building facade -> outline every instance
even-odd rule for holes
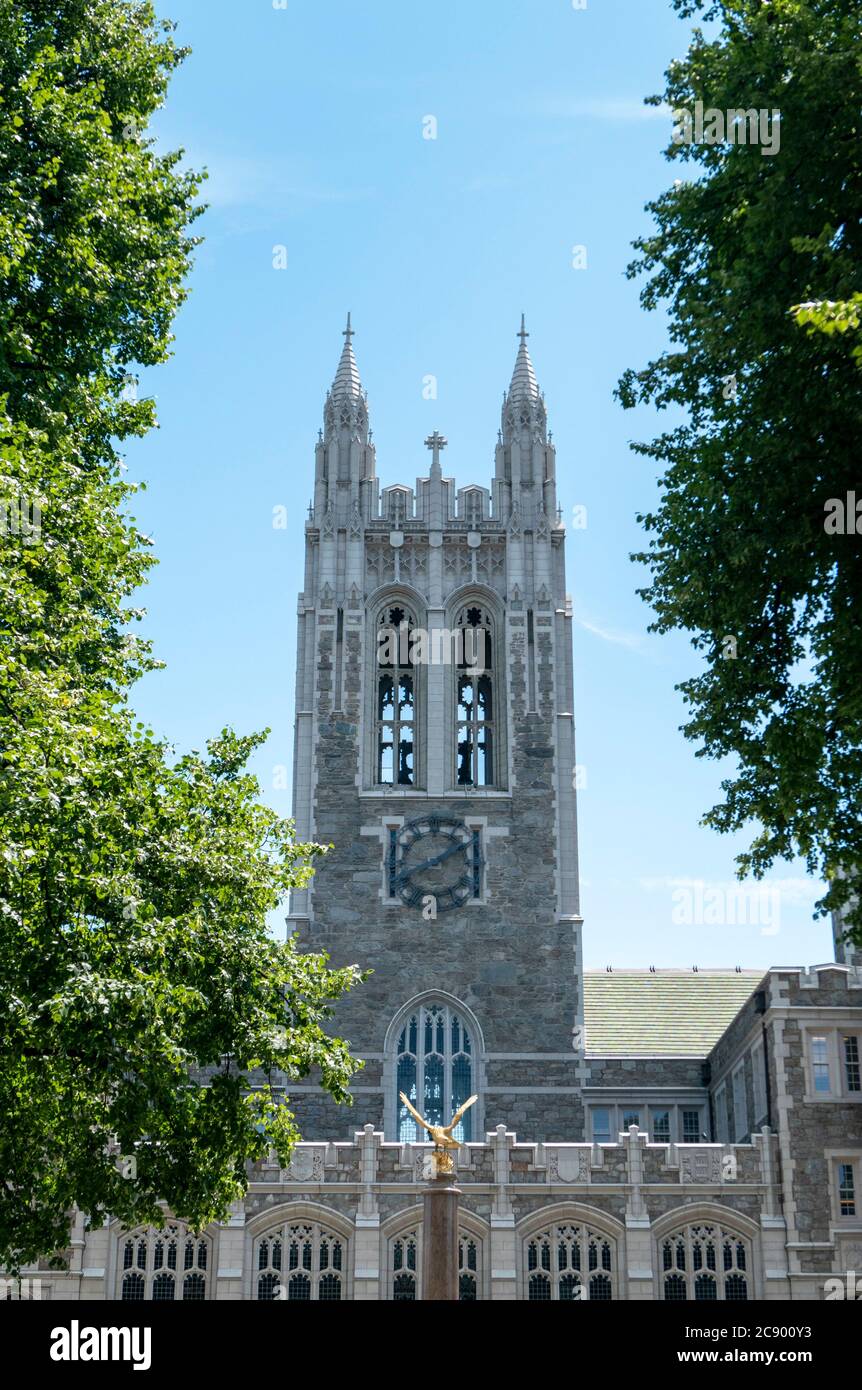
[[[500,424],[492,484],[458,487],[443,471],[444,438],[432,434],[427,477],[381,489],[375,474],[375,452],[349,324],[317,447],[298,626],[294,808],[298,837],[334,846],[291,906],[290,927],[305,950],[326,949],[335,965],[357,962],[374,973],[339,1005],[335,1025],[364,1061],[351,1108],[336,1108],[312,1080],[289,1089],[304,1137],[287,1169],[261,1163],[228,1222],[197,1235],[170,1221],[164,1231],[89,1230],[81,1214],[72,1233],[68,1272],[30,1271],[43,1297],[86,1299],[412,1300],[421,1297],[422,1196],[430,1150],[398,1096],[403,1090],[428,1119],[445,1122],[471,1093],[479,1099],[459,1125],[460,1287],[463,1300],[729,1300],[821,1298],[849,1271],[862,1271],[862,969],[836,923],[837,961],[809,969],[584,972],[579,908],[571,604],[565,593],[565,537],[557,506],[554,449],[523,326]]]

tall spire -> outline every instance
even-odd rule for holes
[[[510,399],[526,399],[534,403],[539,400],[540,392],[526,342],[529,335],[525,326],[525,317],[522,312],[520,329],[517,335],[521,341],[518,351],[508,394]]]
[[[514,440],[528,438],[536,442],[547,443],[547,418],[544,399],[540,391],[527,346],[528,333],[525,324],[525,317],[522,313],[520,330],[517,335],[520,341],[509,389],[504,393],[501,417],[501,445],[509,446]]]
[[[347,432],[347,436],[364,444],[369,444],[368,412],[366,395],[363,390],[351,340],[354,335],[349,312],[346,327],[342,332],[345,340],[332,387],[328,393],[324,408],[324,441],[328,443],[332,439]]]
[[[333,398],[340,399],[345,397],[357,399],[362,397],[362,386],[351,340],[354,334],[351,324],[351,315],[348,311],[346,328],[343,332],[345,341],[331,391]]]

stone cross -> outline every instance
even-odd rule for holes
[[[439,457],[440,451],[446,447],[448,442],[446,438],[441,435],[435,430],[424,442],[426,447],[432,450],[432,468],[440,469],[440,464]]]

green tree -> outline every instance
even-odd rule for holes
[[[132,487],[121,474],[120,443],[154,425],[153,402],[135,399],[134,371],[165,360],[192,253],[198,179],[180,168],[181,153],[158,154],[145,130],[183,53],[148,5],[112,0],[65,0],[27,4],[0,0],[0,614],[0,1174],[0,1264],[13,1268],[66,1246],[73,1204],[97,1223],[107,1210],[129,1224],[162,1220],[161,1200],[196,1227],[220,1216],[246,1185],[246,1165],[274,1146],[285,1160],[299,1134],[287,1099],[291,1080],[313,1073],[336,1101],[345,1102],[356,1063],[345,1044],[325,1031],[334,1003],[360,974],[271,939],[266,920],[291,887],[307,882],[320,847],[295,843],[292,826],[261,804],[246,760],[263,738],[223,732],[201,753],[178,758],[136,720],[128,699],[136,677],[159,664],[129,626],[141,612],[127,606],[153,560],[147,542],[127,513]]]
[[[735,758],[734,774],[721,783],[725,799],[704,817],[718,831],[748,830],[750,846],[737,860],[739,872],[762,876],[775,861],[797,853],[830,885],[819,909],[838,907],[859,891],[862,866],[862,548],[851,519],[844,535],[825,529],[830,501],[861,487],[862,388],[858,346],[862,193],[862,19],[858,0],[673,0],[681,16],[719,22],[708,37],[697,28],[685,59],[671,64],[662,98],[675,111],[780,110],[780,147],[771,156],[754,143],[669,143],[667,157],[689,168],[650,206],[655,228],[638,242],[629,275],[648,274],[640,299],[647,310],[667,304],[671,346],[643,370],[625,372],[618,393],[625,407],[644,401],[685,410],[685,422],[634,448],[661,465],[661,500],[656,512],[639,518],[651,535],[648,552],[634,557],[651,567],[651,584],[640,591],[655,609],[654,631],[686,630],[702,659],[700,670],[680,686],[688,708],[684,734],[698,744],[698,756]],[[849,917],[862,941],[862,910]]]

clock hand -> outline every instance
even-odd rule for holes
[[[463,842],[458,842],[436,856],[428,862],[431,865],[436,866],[452,855],[458,852],[467,850],[467,844]]]
[[[468,847],[466,843],[458,843],[437,855],[412,867],[408,867],[400,872],[396,878],[396,882],[406,881],[413,875],[430,868],[437,866],[450,856],[461,851],[466,851]]]

